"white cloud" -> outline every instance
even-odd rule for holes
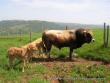
[[[51,9],[55,9],[63,11],[66,11],[77,12],[86,10],[91,4],[91,1],[89,0],[82,0],[81,3],[77,2],[73,3],[75,2],[71,2],[64,0],[11,0],[17,3],[18,4],[19,4],[32,8],[44,8]]]

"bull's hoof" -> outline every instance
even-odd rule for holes
[[[71,61],[76,61],[77,59],[72,57],[68,57],[68,60]]]
[[[69,61],[72,61],[72,57],[70,55],[68,58]]]
[[[72,56],[70,54],[69,56],[69,60],[72,60]]]
[[[75,53],[72,55],[76,58],[78,58],[78,54],[76,53]]]
[[[48,56],[47,61],[51,61],[51,57],[49,57]]]
[[[73,59],[69,57],[69,60],[72,61]]]

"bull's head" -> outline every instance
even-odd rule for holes
[[[93,34],[91,30],[87,29],[86,28],[83,32],[83,34],[85,42],[90,43],[90,42],[94,42],[96,40],[94,39],[93,38]]]
[[[93,39],[93,34],[91,30],[87,29],[77,29],[76,34],[76,35],[78,39],[78,41],[82,42],[89,43],[93,41],[95,41],[95,39]]]

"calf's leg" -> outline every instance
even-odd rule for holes
[[[24,72],[24,68],[26,67],[26,61],[27,60],[23,59],[23,63],[22,72]]]
[[[9,56],[9,67],[12,68],[13,68],[13,64],[14,58],[13,56]]]

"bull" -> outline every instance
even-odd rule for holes
[[[83,28],[79,29],[67,30],[47,30],[43,32],[42,36],[42,40],[44,45],[44,49],[46,53],[47,53],[49,58],[50,58],[50,52],[53,44],[55,47],[56,47],[60,49],[64,47],[69,47],[70,48],[69,57],[70,61],[72,58],[73,49],[79,48],[85,43],[89,43],[93,40],[94,42],[92,31],[88,29],[81,29]]]

